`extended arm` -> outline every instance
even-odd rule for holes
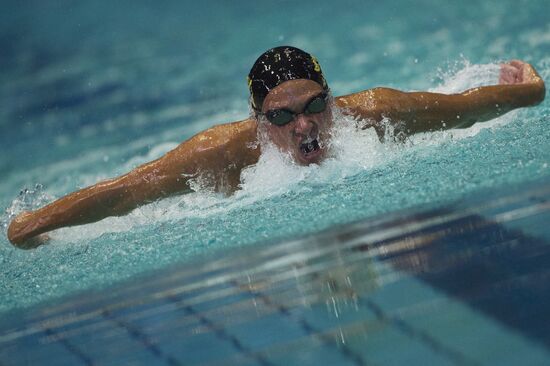
[[[377,88],[338,98],[336,103],[350,114],[366,120],[368,126],[375,127],[380,136],[384,134],[384,126],[380,123],[384,117],[388,118],[400,131],[408,135],[421,132],[425,132],[444,129],[468,127],[475,123],[490,120],[516,108],[539,104],[545,97],[545,86],[542,79],[531,65],[516,60],[501,66],[500,84],[470,89],[462,93],[449,95],[445,94],[424,92],[404,92],[387,88]]]
[[[200,173],[206,173],[213,177],[212,182],[220,190],[234,187],[238,184],[240,171],[243,167],[255,163],[259,155],[259,149],[250,147],[256,138],[256,126],[254,121],[247,120],[239,122],[217,126],[198,134],[157,160],[147,163],[120,177],[98,183],[65,196],[42,208],[32,212],[24,212],[13,220],[8,229],[8,239],[16,245],[27,248],[39,245],[39,241],[30,240],[38,235],[58,228],[84,224],[98,221],[106,217],[124,215],[137,207],[164,197],[189,191],[188,180]]]

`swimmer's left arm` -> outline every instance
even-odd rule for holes
[[[368,121],[368,126],[373,126],[382,137],[384,126],[379,122],[385,117],[407,135],[418,133],[445,129],[469,127],[475,123],[490,120],[517,108],[530,106],[538,104],[544,100],[545,92],[544,81],[531,65],[520,61],[512,61],[501,65],[499,85],[486,86],[470,89],[462,93],[449,95],[445,94],[424,92],[404,92],[387,88],[377,88],[337,99],[337,104],[353,115]]]

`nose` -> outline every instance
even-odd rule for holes
[[[295,116],[295,125],[294,130],[295,134],[300,135],[307,136],[311,135],[312,130],[316,127],[314,122],[309,119],[307,115],[302,113]]]

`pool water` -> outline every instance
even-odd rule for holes
[[[453,92],[498,80],[498,61],[518,58],[532,63],[547,82],[550,74],[550,33],[546,1],[513,1],[472,2],[405,1],[388,4],[366,1],[321,2],[317,1],[237,2],[169,2],[157,7],[146,1],[75,3],[70,1],[17,3],[8,1],[0,17],[0,95],[3,107],[0,111],[0,173],[0,206],[5,209],[0,219],[4,233],[10,218],[21,210],[36,207],[76,189],[125,172],[142,163],[154,159],[196,133],[215,124],[248,117],[246,74],[259,53],[275,45],[290,44],[307,50],[318,57],[335,96],[375,86]],[[108,218],[99,223],[53,231],[51,243],[29,252],[13,248],[3,234],[0,240],[0,313],[47,302],[82,290],[103,288],[131,277],[181,262],[193,263],[201,257],[227,248],[254,247],[263,242],[284,240],[401,209],[459,201],[482,189],[500,190],[510,185],[545,179],[550,175],[549,99],[537,107],[516,111],[498,119],[466,129],[415,136],[404,144],[379,144],[373,131],[354,132],[352,121],[341,118],[334,143],[334,156],[320,166],[295,167],[273,150],[267,151],[258,164],[243,173],[242,190],[229,198],[209,191],[196,182],[198,192],[148,205],[122,218]]]
[[[432,208],[412,209],[386,214],[284,242],[272,242],[218,252],[209,257],[136,277],[105,290],[84,292],[66,299],[11,313],[0,320],[0,362],[4,365],[42,364],[46,358],[51,365],[371,365],[518,365],[547,365],[550,358],[549,302],[550,288],[548,261],[550,257],[550,232],[545,224],[550,218],[550,187],[548,178],[536,182],[494,191],[488,190],[471,195],[466,199]]]

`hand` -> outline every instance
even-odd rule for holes
[[[525,84],[538,83],[542,82],[542,79],[531,65],[522,61],[518,60],[513,60],[509,62],[501,64],[500,75],[499,80],[499,84]]]
[[[29,225],[33,223],[33,213],[29,211],[24,211],[15,218],[11,223],[8,229],[8,239],[16,246],[23,249],[32,249],[44,244],[50,240],[49,236],[45,234],[41,234],[33,237],[28,236],[29,229]]]

